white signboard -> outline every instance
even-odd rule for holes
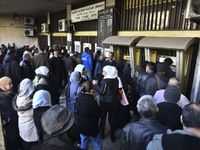
[[[81,53],[81,42],[79,41],[74,41],[75,49],[76,52]]]
[[[83,43],[83,52],[85,52],[85,48],[87,47],[91,50],[92,45],[90,44],[92,43]]]
[[[84,21],[93,20],[98,19],[98,11],[101,10],[105,9],[105,2],[100,2],[98,3],[84,7],[77,9],[71,11],[71,19],[72,23]]]

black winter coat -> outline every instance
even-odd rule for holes
[[[77,100],[75,108],[75,112],[77,117],[76,123],[78,132],[79,132],[84,135],[89,136],[95,137],[98,135],[99,131],[98,125],[100,116],[101,115],[100,108],[95,100],[93,95],[85,93],[80,93],[80,94]]]
[[[34,78],[34,70],[33,69],[30,61],[24,59],[24,61],[23,59],[20,63],[20,67],[23,74],[23,78],[29,78],[31,80],[35,79]]]
[[[118,86],[119,82],[117,78],[113,79],[103,79],[101,82],[101,84],[100,89],[96,83],[95,88],[96,92],[100,95],[100,101],[108,103],[114,103],[118,102],[118,92],[119,94],[118,89],[119,89]]]
[[[137,79],[137,82],[136,89],[140,96],[140,97],[144,95],[145,95],[145,89],[144,84],[146,79],[151,75],[152,75],[152,76],[156,74],[153,72],[146,72],[141,74],[140,74]]]
[[[146,147],[148,143],[149,142],[154,138],[152,137],[156,134],[159,134],[166,133],[168,128],[162,125],[158,124],[156,120],[144,119],[142,119],[139,121],[127,124],[123,129],[122,133],[121,146],[121,150],[146,150]]]
[[[15,86],[19,84],[21,82],[22,78],[21,70],[20,69],[19,64],[15,58],[14,56],[9,56],[4,59],[2,67],[3,75],[6,76],[10,77],[12,80],[14,88],[15,88]]]
[[[156,117],[160,124],[164,125],[171,129],[171,130],[182,129],[182,125],[180,121],[180,117],[182,113],[182,108],[180,107],[176,104],[165,102],[163,102],[158,104],[159,111],[156,113]]]
[[[154,73],[149,76],[148,77],[145,81],[144,84],[144,94],[142,95],[150,95],[154,96],[154,94],[155,94],[157,90],[161,89],[165,89],[167,86],[169,79],[169,78],[164,75],[160,73],[157,73],[158,80],[157,82],[156,77]],[[159,80],[159,84],[158,83]],[[160,86],[158,85],[160,84]]]

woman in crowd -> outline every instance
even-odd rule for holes
[[[17,114],[12,107],[12,100],[15,95],[16,94],[12,91],[13,85],[12,86],[12,81],[9,77],[3,76],[5,77],[0,78],[0,105],[2,118],[4,130],[5,131],[6,143],[7,150],[15,150],[18,148],[19,148],[20,139],[18,131],[18,125]]]
[[[76,100],[77,97],[81,90],[81,85],[80,83],[81,79],[81,75],[78,71],[74,71],[74,73],[73,71],[70,77],[70,83],[67,84],[65,88],[66,102],[66,107],[70,110],[74,112],[74,108]]]
[[[43,129],[41,125],[41,121],[40,121],[42,116],[46,110],[47,110],[52,106],[51,101],[51,97],[49,92],[45,90],[40,90],[36,92],[33,97],[33,112],[34,122],[36,126],[38,133],[39,137],[39,141],[43,141],[43,133],[44,133]]]
[[[82,88],[82,92],[79,96],[76,103],[76,107],[75,112],[77,116],[77,122],[76,126],[77,130],[80,134],[81,140],[81,148],[85,150],[87,150],[89,145],[89,139],[91,139],[94,144],[94,149],[97,150],[101,150],[102,148],[102,140],[100,136],[99,131],[98,125],[101,112],[96,100],[95,100],[93,95],[94,93],[94,89],[93,85],[91,81],[87,81],[83,83]]]
[[[81,83],[81,84],[88,80],[88,78],[85,74],[85,70],[86,70],[84,65],[80,64],[79,64],[75,67],[74,71],[77,71],[81,73],[81,78],[82,76]]]
[[[30,79],[26,78],[27,79],[22,80],[20,84],[20,90],[19,94],[15,96],[15,97],[13,100],[13,107],[15,111],[17,111],[19,118],[18,116],[18,121],[19,133],[23,141],[22,142],[22,149],[25,150],[29,150],[33,144],[37,143],[38,140],[39,142],[39,137],[37,131],[37,129],[35,125],[33,117],[33,113],[32,102],[35,88]]]
[[[101,85],[99,88],[97,84],[98,82],[97,80],[93,80],[93,84],[95,85],[95,88],[96,92],[100,95],[100,106],[102,113],[102,115],[100,123],[100,133],[103,140],[104,138],[105,126],[106,116],[107,118],[107,113],[110,113],[108,114],[108,118],[110,125],[110,137],[112,142],[116,141],[115,140],[115,135],[116,119],[116,115],[118,104],[119,99],[120,101],[120,97],[118,100],[119,95],[119,91],[118,93],[119,87],[119,81],[117,77],[118,75],[117,70],[114,66],[110,66],[108,65],[103,68],[103,73],[104,77],[101,83]]]
[[[41,89],[49,91],[50,90],[49,87],[49,76],[48,78],[49,74],[49,69],[45,66],[41,66],[35,70],[36,75],[35,76],[34,81],[33,79],[33,84],[36,86],[36,90],[41,90]]]

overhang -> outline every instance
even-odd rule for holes
[[[161,49],[178,50],[188,50],[186,49],[192,45],[192,44],[196,43],[198,38],[190,37],[146,37],[142,39],[136,44],[136,47],[143,48],[148,48]]]
[[[140,36],[111,36],[107,38],[103,41],[103,44],[115,45],[124,46],[131,46],[138,42],[141,38],[144,38]]]

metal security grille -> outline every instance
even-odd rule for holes
[[[121,18],[120,21],[120,30],[123,31],[133,31],[154,30],[195,30],[200,29],[200,25],[196,24],[196,23],[189,20],[190,19],[185,19],[186,15],[186,13],[187,1],[183,0],[118,0],[121,2],[120,9]]]

